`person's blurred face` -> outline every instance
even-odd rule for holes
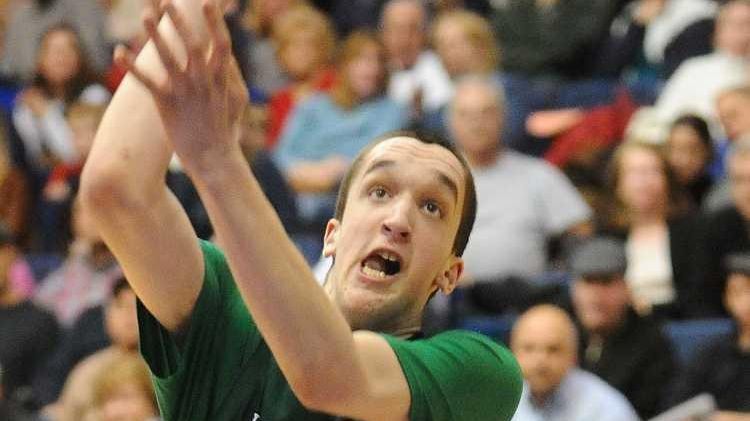
[[[571,368],[576,364],[576,349],[575,340],[568,321],[558,315],[545,312],[528,317],[522,317],[514,330],[511,342],[511,346],[533,395],[538,398],[544,398],[556,389]]]
[[[745,134],[750,134],[750,98],[744,95],[738,94],[727,94],[720,97],[717,103],[718,114],[726,135],[728,139],[735,140]]]
[[[461,24],[455,21],[447,20],[443,20],[439,25],[435,31],[435,47],[437,52],[440,57],[444,67],[451,77],[458,77],[465,74],[480,73],[486,72],[482,65],[482,52],[468,37]]]
[[[418,57],[424,46],[426,17],[422,8],[418,5],[406,2],[397,2],[387,6],[383,13],[382,24],[382,35],[389,61],[398,68],[409,69],[416,63]]]
[[[678,125],[671,132],[668,141],[667,157],[670,165],[677,179],[683,184],[687,184],[695,180],[700,177],[708,163],[710,152],[697,133],[690,127],[686,125]]]
[[[715,47],[720,50],[727,52],[731,54],[748,58],[750,55],[750,5],[740,2],[732,2],[721,13],[717,22],[715,33]]]
[[[102,421],[146,421],[158,415],[155,407],[153,406],[151,397],[147,395],[143,389],[136,384],[132,383],[124,383],[117,388],[106,400],[102,405],[100,413]]]
[[[450,110],[450,122],[451,132],[457,144],[471,161],[481,160],[486,154],[495,154],[500,146],[500,138],[502,127],[502,110],[496,91],[481,83],[466,83],[459,86],[455,94]]]
[[[304,81],[315,75],[325,64],[325,60],[323,48],[321,45],[321,39],[313,31],[307,30],[293,32],[280,52],[281,64],[292,79],[300,81]]]
[[[613,331],[623,323],[629,301],[629,294],[627,286],[622,276],[618,276],[614,279],[579,279],[574,282],[572,293],[574,308],[576,315],[585,329],[589,332],[596,334],[606,334]]]
[[[66,30],[56,30],[47,34],[42,42],[39,57],[39,71],[48,82],[56,87],[64,84],[74,78],[79,70],[81,60],[78,43],[74,34]]]
[[[750,220],[750,154],[733,155],[729,161],[729,172],[732,194],[735,206],[738,210],[745,218]]]
[[[668,192],[667,178],[660,158],[651,150],[639,148],[633,148],[626,151],[621,158],[617,191],[618,197],[630,211],[650,213],[656,211],[662,211],[667,208]]]
[[[136,297],[134,292],[128,288],[124,288],[119,291],[119,293],[112,298],[106,309],[106,316],[105,320],[107,332],[110,338],[111,342],[121,349],[134,350],[137,348],[139,338],[136,309]]]
[[[728,279],[725,294],[725,302],[728,310],[740,328],[750,330],[750,277],[742,274],[731,274]]]
[[[377,94],[380,90],[384,74],[384,70],[380,59],[381,57],[379,48],[373,44],[363,48],[359,55],[347,64],[346,69],[350,85],[357,98],[363,100]]]
[[[17,258],[17,252],[14,246],[8,244],[4,245],[0,245],[0,298],[4,296],[8,292],[10,287],[9,278],[9,272],[13,264]]]
[[[83,160],[88,156],[92,147],[97,128],[97,122],[95,117],[88,115],[80,115],[68,118],[68,123],[73,135],[73,142],[75,147],[78,152],[80,158]]]

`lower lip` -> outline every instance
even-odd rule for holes
[[[363,272],[361,264],[358,271],[359,278],[363,283],[372,284],[390,284],[396,279],[397,275],[391,275],[384,278],[377,277],[373,277],[368,275]]]

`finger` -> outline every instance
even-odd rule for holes
[[[171,0],[164,0],[162,4],[164,9],[169,16],[178,34],[184,43],[188,57],[188,62],[198,63],[202,63],[204,59],[202,46],[197,40],[189,26],[183,15],[175,6]]]
[[[134,54],[122,45],[118,45],[115,50],[114,57],[114,62],[118,65],[124,68],[155,96],[162,96],[162,89],[160,89],[157,83],[151,77],[147,75],[136,65]]]
[[[175,56],[158,30],[157,22],[154,15],[151,11],[147,11],[144,15],[143,20],[144,26],[155,47],[165,69],[169,75],[179,71],[180,67]]]
[[[209,68],[212,70],[215,77],[225,80],[224,72],[226,71],[226,66],[230,59],[231,41],[228,29],[222,15],[214,1],[210,0],[204,0],[203,8],[203,12],[206,19],[208,32],[211,39],[211,52],[209,60]]]

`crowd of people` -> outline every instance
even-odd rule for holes
[[[409,130],[446,137],[464,155],[473,175],[478,203],[475,225],[463,256],[465,263],[457,297],[433,296],[424,323],[430,334],[459,326],[464,318],[507,315],[516,322],[507,344],[520,363],[526,384],[515,420],[645,420],[703,393],[713,396],[712,421],[750,420],[750,0],[236,0],[225,11],[234,53],[251,100],[242,112],[240,142],[244,158],[292,240],[323,281],[329,261],[321,256],[327,224],[336,211],[338,188],[355,158],[370,141],[392,131]],[[0,0],[0,378],[0,419],[93,420],[149,420],[159,415],[146,363],[139,357],[135,297],[119,266],[78,195],[80,176],[107,106],[127,71],[110,57],[118,43],[137,52],[149,39],[140,22],[146,0]],[[681,361],[663,326],[671,322],[723,319],[733,326],[731,334],[702,345],[690,361]],[[179,158],[173,157],[166,179],[199,238],[212,241],[215,234],[207,211]]]

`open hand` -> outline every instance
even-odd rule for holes
[[[166,75],[159,80],[145,73],[135,61],[134,55],[123,47],[117,49],[115,59],[146,87],[153,97],[165,128],[168,138],[188,173],[192,174],[213,168],[232,153],[239,153],[239,118],[248,100],[247,90],[236,63],[231,54],[231,43],[228,31],[215,0],[204,0],[202,8],[208,31],[208,43],[202,40],[190,28],[185,18],[170,0],[163,0],[159,10],[148,9],[144,17],[144,26],[162,62]],[[176,45],[170,45],[157,28],[156,16],[160,13],[167,13],[184,48],[186,60],[179,60],[176,53]]]

